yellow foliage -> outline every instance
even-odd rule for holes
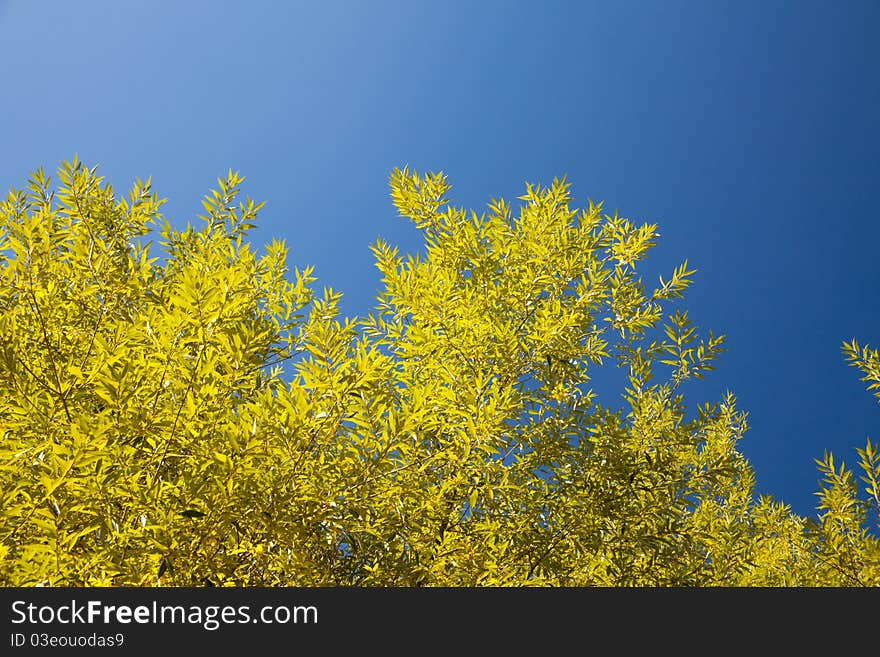
[[[880,457],[870,442],[861,455],[868,497],[861,499],[856,478],[829,455],[819,463],[824,479],[817,520],[800,518],[779,502],[754,498],[752,469],[736,448],[747,424],[732,395],[712,404],[685,406],[683,384],[708,372],[724,347],[721,336],[701,337],[685,311],[676,308],[694,274],[685,261],[651,291],[637,270],[658,237],[655,226],[603,214],[600,203],[572,209],[568,182],[527,186],[519,209],[494,198],[483,215],[449,206],[446,176],[395,170],[391,176],[391,200],[424,232],[426,255],[406,258],[380,239],[372,248],[384,283],[373,313],[362,319],[340,317],[338,291],[314,292],[312,269],[288,269],[285,244],[273,241],[260,256],[245,239],[262,205],[239,197],[243,177],[231,171],[205,199],[200,225],[173,229],[147,179],[122,198],[92,169],[75,160],[60,166],[56,190],[41,169],[0,205],[0,583],[7,586],[183,585],[544,586],[820,586],[880,584],[880,545],[866,527],[870,504],[877,504]],[[601,405],[591,379],[599,367],[620,368],[628,380],[618,408]],[[853,343],[847,353],[872,382],[877,381],[876,354]]]

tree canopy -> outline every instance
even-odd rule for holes
[[[242,176],[230,171],[206,197],[200,222],[176,230],[160,211],[162,203],[147,179],[121,196],[93,169],[74,159],[58,167],[58,187],[39,169],[23,190],[11,190],[0,209],[0,583],[9,586],[183,585],[252,586],[880,586],[880,543],[872,530],[880,500],[880,449],[868,441],[855,474],[828,453],[818,463],[823,479],[815,518],[800,517],[781,501],[755,495],[753,469],[737,448],[748,422],[732,393],[710,402],[685,400],[689,380],[705,377],[723,350],[722,336],[701,333],[681,303],[694,272],[685,261],[652,286],[638,269],[657,240],[657,227],[603,212],[601,203],[574,208],[567,181],[528,185],[516,204],[492,198],[481,213],[452,206],[446,176],[395,169],[389,178],[393,204],[423,232],[424,254],[406,256],[380,239],[371,247],[383,282],[373,311],[362,317],[342,317],[339,291],[316,289],[312,268],[289,268],[285,243],[274,240],[260,253],[246,240],[262,205],[241,197]],[[842,350],[880,400],[880,354],[852,340]],[[591,384],[599,368],[619,368],[627,378],[615,404],[604,403]]]

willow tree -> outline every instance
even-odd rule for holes
[[[643,280],[638,268],[658,238],[656,228],[604,213],[600,203],[574,209],[567,182],[527,186],[517,205],[493,199],[482,214],[448,205],[446,177],[395,169],[390,178],[392,202],[424,233],[425,255],[404,257],[380,239],[372,247],[384,284],[372,314],[358,318],[341,317],[337,291],[314,292],[312,269],[288,269],[285,244],[275,241],[259,254],[246,240],[261,205],[240,197],[241,176],[231,171],[205,199],[199,223],[176,230],[164,217],[148,179],[121,197],[92,169],[75,160],[59,167],[57,190],[40,169],[22,191],[12,189],[0,210],[0,580],[4,585],[134,585],[659,586],[880,584],[880,546],[869,528],[871,504],[877,505],[880,456],[871,442],[860,452],[865,488],[829,454],[819,464],[825,479],[816,518],[799,517],[783,504],[754,494],[752,468],[736,447],[748,425],[732,394],[713,402],[685,403],[687,383],[708,373],[724,347],[721,336],[700,335],[681,303],[693,273],[685,261],[652,286]],[[852,342],[846,352],[875,388],[879,377],[877,353]],[[621,370],[627,383],[613,395],[595,393],[592,378],[601,367]]]

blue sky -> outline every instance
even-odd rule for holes
[[[635,220],[657,222],[662,236],[648,270],[664,273],[685,258],[699,270],[685,306],[700,326],[727,335],[728,352],[691,402],[714,399],[731,389],[750,416],[751,429],[740,447],[756,469],[758,491],[782,499],[803,515],[813,513],[818,476],[813,460],[827,448],[851,464],[868,435],[880,440],[880,409],[841,357],[840,343],[853,337],[880,347],[880,216],[880,44],[880,3],[799,1],[431,2],[83,2],[0,0],[0,189],[23,185],[30,171],[77,155],[122,191],[136,177],[152,176],[168,217],[179,226],[200,212],[200,198],[229,167],[246,175],[246,193],[267,203],[253,241],[288,240],[293,265],[315,264],[319,282],[344,291],[347,313],[367,312],[380,282],[368,248],[378,235],[410,252],[421,248],[416,229],[397,217],[388,197],[387,176],[395,165],[448,173],[455,204],[480,209],[490,197],[515,198],[525,184],[567,175],[578,205],[591,198]]]

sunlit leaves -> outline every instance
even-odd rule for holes
[[[846,359],[850,365],[858,368],[863,374],[861,380],[868,382],[868,391],[874,391],[875,396],[880,401],[880,350],[872,349],[866,345],[861,348],[857,341],[853,339],[851,342],[843,344],[842,348]]]
[[[371,246],[383,283],[373,312],[354,319],[340,314],[340,291],[312,291],[313,269],[288,268],[286,244],[274,240],[258,251],[246,239],[263,204],[239,199],[245,178],[231,170],[205,198],[200,222],[176,228],[158,212],[162,204],[146,179],[121,198],[96,172],[75,160],[59,167],[57,187],[41,169],[0,204],[0,507],[0,583],[20,585],[395,585],[399,586],[652,585],[875,585],[880,583],[877,540],[866,528],[877,505],[880,453],[870,440],[860,454],[861,478],[826,454],[816,520],[801,519],[781,503],[753,497],[754,474],[737,448],[748,424],[731,393],[716,403],[685,403],[686,382],[704,377],[723,350],[722,337],[703,332],[678,305],[694,274],[686,260],[649,292],[638,270],[659,236],[655,226],[604,213],[598,202],[576,209],[568,181],[527,185],[518,205],[492,198],[483,214],[450,205],[446,175],[396,170],[390,176],[392,203],[424,233],[425,252],[407,256],[380,239]],[[878,353],[853,342],[844,351],[875,390]],[[613,386],[615,368],[622,370],[623,390]]]

